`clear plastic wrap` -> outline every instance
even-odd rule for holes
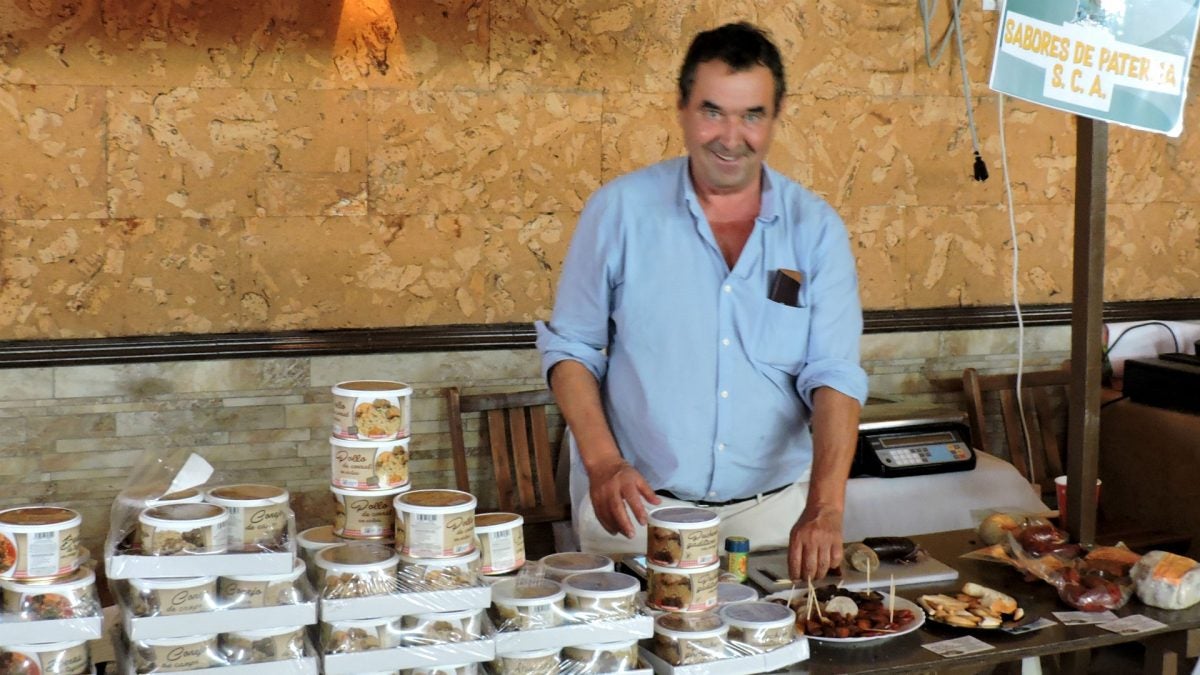
[[[319,668],[314,649],[309,641],[306,628],[302,626],[203,634],[166,638],[147,638],[122,642],[118,645],[117,656],[121,675],[142,675],[198,671],[210,672],[206,669],[219,668],[222,675],[317,675]]]
[[[643,661],[649,663],[655,672],[679,675],[735,675],[773,671],[806,660],[809,654],[807,639],[795,635],[794,616],[786,606],[772,603],[747,603],[728,606],[741,608],[729,623],[716,612],[662,614],[655,620],[653,641],[639,650]],[[791,631],[781,626],[782,620],[792,622]],[[757,611],[748,605],[765,605]]]
[[[212,467],[198,455],[175,451],[147,451],[140,459],[124,489],[114,501],[105,553],[107,577],[115,579],[254,574],[284,574],[292,570],[295,553],[295,518],[288,504],[288,492],[280,487],[260,485],[227,485],[205,486],[212,474]],[[170,498],[189,489],[196,489],[204,494],[204,503]]]
[[[102,629],[102,615],[91,561],[69,575],[59,579],[31,581],[0,580],[0,644],[12,645],[45,642],[48,635],[58,640],[86,640],[100,637]]]
[[[16,644],[6,643],[0,644],[0,673],[17,675],[27,673],[53,673],[67,675],[80,675],[94,672],[88,642],[83,639],[47,643],[43,642],[32,644]]]

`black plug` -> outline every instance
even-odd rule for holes
[[[974,180],[982,182],[988,179],[989,175],[987,167],[979,152],[975,152],[974,167]]]

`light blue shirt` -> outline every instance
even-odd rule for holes
[[[562,270],[552,319],[536,326],[544,376],[562,359],[584,364],[599,381],[608,420],[624,458],[644,476],[653,489],[664,489],[689,500],[724,501],[743,498],[794,482],[809,471],[813,457],[809,418],[814,389],[826,385],[865,403],[868,377],[858,363],[862,320],[854,260],[844,224],[825,201],[765,165],[760,215],[732,272],[722,256],[689,177],[687,157],[668,160],[618,178],[598,190],[584,207]],[[781,267],[803,273],[799,308],[768,300],[769,285]]]

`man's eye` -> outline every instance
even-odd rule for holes
[[[722,115],[720,111],[713,109],[704,109],[703,112],[704,117],[711,120],[715,120],[721,118]]]
[[[764,117],[762,113],[752,112],[753,113],[748,113],[744,116],[744,120],[750,124],[756,124],[762,121]]]

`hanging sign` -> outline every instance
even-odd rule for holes
[[[1175,136],[1181,134],[1188,76],[1200,15],[1200,0],[1007,0],[1001,16],[990,81],[993,90],[1039,104],[1096,119]]]

